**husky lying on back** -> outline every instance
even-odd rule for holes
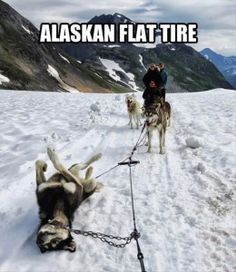
[[[46,179],[44,174],[47,168],[47,164],[41,160],[36,161],[36,179],[37,185],[36,194],[39,207],[40,224],[37,236],[37,243],[42,253],[49,250],[68,250],[72,252],[76,251],[76,245],[71,235],[69,230],[72,226],[73,217],[74,213],[84,199],[88,197],[101,187],[101,184],[96,182],[95,179],[91,178],[93,168],[89,167],[87,170],[84,179],[79,175],[79,171],[86,169],[91,164],[101,158],[101,154],[98,154],[90,158],[86,163],[76,164],[72,165],[68,170],[63,166],[54,150],[48,148],[47,153],[55,168],[58,171],[47,180]]]
[[[141,119],[141,113],[142,113],[140,105],[138,101],[136,100],[135,95],[127,95],[126,98],[127,109],[129,117],[129,123],[131,127],[132,130],[134,125],[135,125],[137,129],[138,129],[141,124],[140,117]]]

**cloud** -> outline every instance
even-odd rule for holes
[[[229,56],[234,55],[235,55],[236,50],[235,49],[236,39],[235,34],[235,30],[228,30],[224,32],[223,32],[216,30],[211,30],[210,32],[206,30],[202,30],[199,34],[199,43],[193,46],[195,49],[199,51],[207,47],[209,47],[218,53]],[[234,42],[232,45],[232,41]]]
[[[107,14],[111,14],[118,12],[123,14],[133,20],[139,22],[197,22],[199,26],[199,43],[194,48],[206,47],[217,48],[217,52],[225,52],[225,54],[236,54],[236,39],[233,31],[236,27],[236,4],[234,0],[185,0],[173,2],[173,0],[128,0],[98,0],[94,1],[70,0],[10,0],[5,0],[24,16],[34,23],[38,28],[41,22],[86,22],[96,15]],[[227,49],[225,45],[227,41]]]

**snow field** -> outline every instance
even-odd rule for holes
[[[172,122],[166,136],[166,155],[158,154],[158,138],[155,139],[155,146],[152,154],[147,154],[147,146],[141,146],[135,154],[134,158],[140,160],[140,164],[133,168],[135,202],[137,226],[141,234],[140,243],[145,259],[144,259],[147,272],[235,272],[235,247],[236,243],[235,228],[235,182],[236,178],[235,163],[235,126],[236,114],[234,106],[236,101],[235,92],[221,89],[206,92],[186,94],[167,94],[167,99],[172,105]],[[73,254],[66,252],[54,252],[41,254],[35,243],[36,232],[38,223],[38,211],[35,195],[35,184],[34,161],[39,158],[47,161],[49,167],[46,176],[52,174],[54,170],[46,155],[46,145],[54,145],[63,163],[68,167],[74,163],[84,161],[92,154],[102,152],[103,158],[94,164],[94,177],[128,156],[141,131],[129,129],[125,103],[125,95],[105,94],[77,94],[1,91],[0,96],[0,128],[1,132],[0,157],[1,182],[0,199],[1,206],[0,217],[1,244],[0,249],[0,271],[32,271],[135,272],[140,270],[134,241],[124,249],[111,248],[97,240],[88,237],[76,236],[77,252]],[[132,223],[128,167],[122,165],[100,179],[104,185],[103,189],[86,200],[77,211],[73,225],[74,228],[97,231],[120,236],[128,236],[132,231]],[[141,93],[139,99],[141,103]]]

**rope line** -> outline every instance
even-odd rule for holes
[[[133,149],[129,158],[129,163],[128,161],[130,180],[130,191],[131,197],[132,211],[134,230],[134,238],[136,242],[138,254],[137,253],[137,257],[140,263],[141,270],[142,272],[146,272],[144,262],[144,257],[140,247],[138,239],[139,239],[141,235],[140,234],[137,230],[136,223],[136,219],[134,202],[133,183],[132,171],[131,166],[132,168],[132,162],[135,162],[135,165],[140,162],[134,161],[132,161],[132,158],[135,152],[142,141],[141,136],[146,126],[146,122],[145,122],[142,129],[141,133],[136,144]]]
[[[141,236],[137,229],[136,222],[136,218],[134,201],[133,182],[132,170],[131,168],[140,162],[136,160],[132,160],[132,158],[135,152],[145,138],[147,133],[142,137],[142,135],[146,126],[146,121],[143,126],[139,137],[136,143],[131,152],[129,157],[118,163],[114,166],[95,177],[96,179],[110,172],[119,166],[124,165],[128,165],[129,167],[130,185],[130,192],[132,211],[133,226],[134,228],[133,232],[127,237],[122,237],[104,234],[99,232],[85,231],[80,230],[76,229],[68,229],[72,232],[78,235],[89,236],[90,236],[96,239],[100,239],[101,241],[106,243],[110,245],[111,246],[118,248],[123,248],[127,245],[133,240],[131,239],[135,239],[137,247],[137,257],[140,263],[141,271],[143,272],[147,272],[145,269],[144,261],[144,257],[138,240]],[[113,240],[124,241],[124,243],[116,243],[110,240]]]
[[[141,138],[142,135],[146,126],[146,122],[145,122],[142,128],[141,132],[137,141],[134,147],[133,148],[131,153],[130,156],[121,161],[122,162],[124,162],[132,156],[133,156],[134,152],[136,151],[137,147],[142,146],[140,145],[142,141],[146,138],[146,132],[143,136],[143,138]],[[115,165],[109,169],[103,172],[94,178],[97,179],[106,174],[110,172],[116,168],[122,164],[120,164],[119,163]]]
[[[114,169],[118,167],[120,165],[118,164],[114,166],[104,172],[94,178],[97,179],[106,174],[110,172]]]

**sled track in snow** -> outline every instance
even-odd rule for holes
[[[229,100],[223,99],[227,109],[222,113],[219,109],[221,98],[208,96],[212,103],[206,102],[205,94],[197,95],[191,93],[191,99],[185,94],[169,96],[173,111],[172,125],[166,132],[166,155],[158,154],[157,136],[152,155],[146,153],[147,147],[142,145],[134,155],[134,159],[140,160],[140,164],[133,168],[135,205],[137,226],[141,234],[140,242],[145,259],[145,265],[148,272],[199,272],[232,272],[236,269],[234,265],[234,247],[236,240],[231,223],[235,209],[233,202],[236,197],[230,193],[235,189],[234,179],[235,175],[229,165],[233,160],[230,152],[232,137],[223,117],[232,118],[233,100],[230,93]],[[124,249],[111,248],[96,240],[86,237],[74,236],[79,250],[74,254],[63,252],[54,252],[43,255],[40,254],[35,244],[35,230],[38,223],[37,206],[35,202],[34,165],[34,158],[46,158],[45,148],[38,144],[39,138],[48,133],[47,125],[50,119],[59,137],[56,142],[60,158],[68,166],[76,162],[86,160],[91,153],[101,152],[104,156],[94,166],[94,177],[128,156],[137,140],[140,130],[132,130],[127,126],[128,120],[123,100],[112,96],[86,96],[86,103],[82,96],[69,96],[69,101],[64,103],[65,94],[35,94],[31,96],[23,93],[21,97],[8,94],[4,97],[6,112],[4,116],[15,127],[6,126],[0,127],[9,132],[5,134],[3,150],[10,149],[9,158],[15,155],[10,145],[14,132],[16,136],[15,143],[21,138],[18,156],[30,154],[33,161],[27,162],[15,170],[19,177],[19,181],[8,172],[4,181],[4,188],[0,195],[2,206],[0,218],[4,220],[0,227],[3,236],[1,242],[5,249],[0,248],[0,271],[48,271],[52,268],[58,271],[75,271],[94,272],[94,266],[97,272],[118,272],[135,272],[140,270],[136,255],[136,246],[133,242]],[[73,226],[78,229],[98,231],[119,236],[128,236],[133,229],[131,212],[128,167],[120,166],[98,180],[104,183],[104,188],[83,203],[77,212]],[[77,106],[82,102],[87,109],[96,100],[101,104],[101,116],[96,117],[94,112],[77,113]],[[203,143],[199,148],[193,149],[187,146],[185,141],[190,135],[203,138]],[[25,138],[30,132],[26,120],[30,113],[29,122],[37,132],[36,137]],[[7,97],[17,105],[16,110],[12,106],[8,112]],[[63,106],[63,112],[57,112],[55,108],[58,102]],[[189,106],[193,96],[199,102],[191,105],[191,112]],[[38,95],[43,97],[41,106],[36,99]],[[88,125],[85,121],[88,115],[92,118]],[[71,132],[70,138],[67,142],[67,129]],[[21,139],[29,139],[28,145]],[[54,171],[50,165],[48,174]],[[201,113],[205,119],[198,120]],[[19,116],[20,125],[15,117]],[[30,108],[31,102],[36,108]],[[217,137],[212,134],[212,130],[216,133]],[[66,125],[60,128],[56,130],[62,124]],[[208,143],[205,138],[211,138]]]

